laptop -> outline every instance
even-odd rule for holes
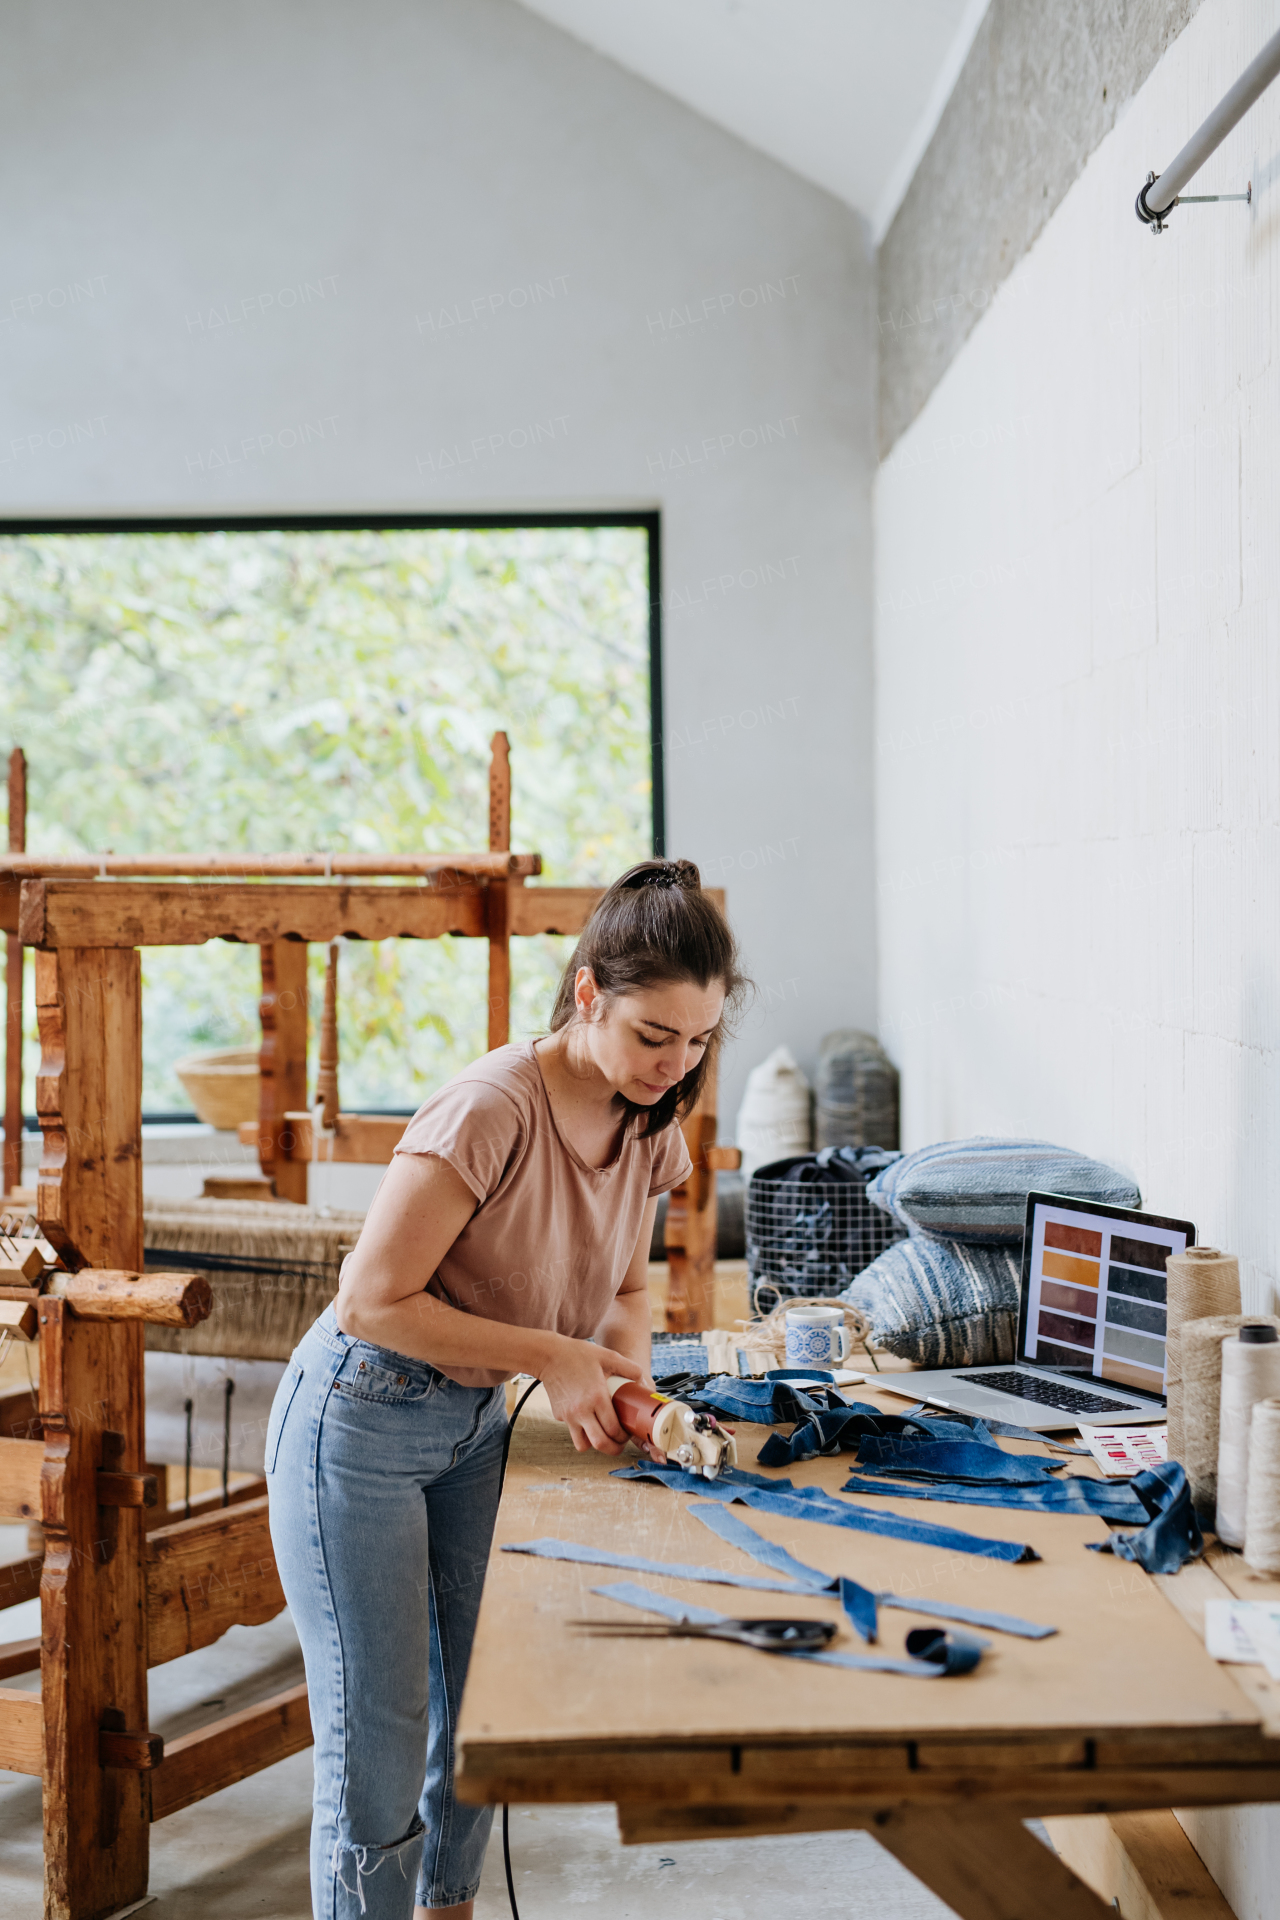
[[[1196,1242],[1193,1223],[1056,1195],[1029,1193],[1022,1259],[1016,1362],[1008,1365],[877,1375],[876,1386],[948,1409],[1044,1431],[1098,1421],[1124,1425],[1165,1420],[1166,1259]]]

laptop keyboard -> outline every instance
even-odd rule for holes
[[[1053,1381],[1046,1381],[1033,1375],[1012,1371],[968,1373],[966,1379],[989,1388],[1010,1393],[1039,1404],[1072,1413],[1099,1413],[1140,1412],[1141,1408],[1114,1398],[1106,1398]]]

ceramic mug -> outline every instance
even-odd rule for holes
[[[837,1366],[847,1358],[850,1350],[850,1338],[843,1312],[839,1307],[805,1307],[790,1309],[785,1316],[786,1361],[788,1366],[816,1365],[825,1368]]]

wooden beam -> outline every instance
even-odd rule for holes
[[[488,887],[487,916],[489,945],[488,954],[488,1047],[490,1051],[510,1041],[510,884],[495,879]],[[509,737],[503,730],[492,734],[489,774],[489,845],[492,853],[506,852],[510,846],[511,818],[511,778]]]
[[[321,1107],[321,1129],[333,1129],[339,1110],[338,967],[339,947],[334,941],[329,946],[326,957],[324,991],[317,1052],[317,1066],[314,1105]]]
[[[338,1114],[332,1139],[321,1142],[321,1159],[344,1163],[388,1165],[408,1123],[407,1118],[352,1114]],[[278,1139],[282,1144],[278,1150],[303,1166],[304,1171],[312,1156],[312,1115],[304,1110],[286,1114]],[[258,1141],[257,1122],[241,1123],[239,1134],[240,1144],[253,1145]]]
[[[190,1499],[190,1513],[184,1512],[184,1502],[166,1505],[163,1501],[146,1512],[146,1525],[148,1532],[188,1519],[201,1518],[264,1496],[268,1490],[264,1476],[256,1476],[229,1488],[225,1508],[221,1488],[215,1487]]]
[[[39,1437],[38,1400],[36,1393],[28,1389],[22,1389],[0,1397],[0,1436],[8,1438],[34,1439]]]
[[[287,1111],[307,1108],[308,998],[307,943],[281,940],[261,946],[262,966],[260,1081],[259,1117],[255,1137],[261,1170],[274,1181],[278,1198],[305,1205],[308,1194],[307,1168],[279,1144]]]
[[[152,1776],[152,1820],[159,1820],[313,1744],[306,1687],[303,1683],[253,1707],[166,1743],[164,1758]]]
[[[532,888],[521,886],[511,890],[510,932],[514,936],[545,934],[575,934],[582,932],[604,889],[540,886]]]
[[[1111,1910],[1012,1814],[968,1808],[939,1812],[904,1808],[878,1816],[869,1829],[879,1842],[964,1920],[1069,1920],[1106,1920]]]
[[[198,1324],[212,1312],[212,1292],[207,1276],[199,1272],[144,1273],[86,1268],[75,1274],[58,1271],[51,1278],[41,1300],[62,1299],[77,1319],[105,1321],[132,1321],[185,1328]]]
[[[1115,1904],[1127,1920],[1233,1920],[1234,1913],[1171,1810],[1053,1818],[1045,1823],[1054,1847],[1064,1862],[1106,1902]]]
[[[484,937],[487,932],[485,886],[469,879],[450,889],[442,886],[158,883],[146,884],[30,880],[23,883],[20,929],[25,944],[47,950],[200,944],[215,938],[262,946],[280,939],[323,943],[343,935],[354,939]]]
[[[717,1217],[715,1174],[707,1159],[717,1131],[717,1066],[713,1055],[708,1067],[698,1105],[681,1124],[693,1166],[688,1180],[670,1192],[664,1232],[668,1269],[668,1284],[665,1318],[669,1332],[701,1331],[714,1325],[714,1306]]]
[[[3,1439],[0,1443],[0,1524],[37,1521],[41,1512],[40,1486],[45,1446],[41,1440]]]
[[[34,1555],[18,1561],[0,1564],[0,1611],[23,1603],[40,1596],[42,1574],[42,1558]]]
[[[151,1665],[158,1665],[216,1641],[233,1625],[257,1625],[273,1618],[286,1606],[270,1536],[266,1496],[199,1517],[154,1529],[147,1538],[147,1599]]]
[[[158,1766],[163,1758],[164,1742],[163,1737],[148,1730],[130,1730],[123,1725],[123,1716],[117,1713],[106,1717],[99,1732],[98,1747],[98,1762],[102,1768],[115,1768],[138,1772],[148,1772]]]
[[[41,1657],[41,1638],[37,1637],[0,1644],[0,1679],[7,1679],[27,1672],[39,1670]]]
[[[0,1686],[0,1769],[39,1777],[42,1771],[43,1749],[43,1732],[40,1695],[22,1690]]]
[[[16,928],[6,932],[5,996],[6,1002],[5,1038],[4,1153],[0,1194],[22,1185],[23,1113],[22,1032],[24,953]],[[16,747],[10,753],[8,775],[8,845],[11,853],[22,853],[26,840],[26,760],[22,748]]]
[[[0,877],[14,879],[90,879],[188,876],[194,878],[243,879],[295,877],[328,881],[336,878],[415,877],[450,885],[456,877],[471,881],[541,873],[541,856],[536,853],[517,854],[504,850],[499,856],[492,853],[402,854],[323,853],[131,855],[57,856],[30,854],[0,856]]]
[[[143,1323],[88,1322],[74,1317],[63,1299],[41,1299],[40,1408],[45,1450],[42,1497],[45,1555],[41,1593],[43,1634],[41,1688],[44,1722],[43,1790],[46,1914],[74,1917],[104,1914],[144,1897],[149,1857],[149,1798],[141,1773],[100,1764],[99,1733],[115,1714],[124,1728],[147,1728],[147,1627],[142,1508],[100,1508],[96,1476],[103,1464],[127,1474],[143,1470]],[[94,1223],[85,1196],[76,1191],[74,1165],[67,1199],[68,1217],[94,1238],[114,1265],[141,1264],[140,1218],[127,1210]],[[105,1151],[110,1157],[112,1116],[121,1090],[138,1112],[138,1061],[124,1058],[117,1039],[133,1023],[108,1007],[103,1048],[90,1064],[90,1078],[101,1068],[123,1086],[106,1101]]]

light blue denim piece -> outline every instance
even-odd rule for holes
[[[898,1158],[868,1183],[866,1198],[911,1231],[974,1244],[1004,1241],[1017,1246],[1023,1237],[1028,1192],[1049,1192],[1131,1209],[1142,1204],[1139,1189],[1126,1174],[1075,1151],[1039,1140],[986,1136],[934,1143]]]
[[[493,1810],[458,1804],[453,1793],[453,1737],[496,1516],[505,1407],[503,1390],[462,1388],[429,1366],[344,1336],[329,1308],[296,1349],[275,1397],[265,1442],[271,1528],[277,1563],[304,1655],[315,1744],[311,1871],[314,1920],[410,1920],[414,1905],[451,1906],[475,1897]]]

